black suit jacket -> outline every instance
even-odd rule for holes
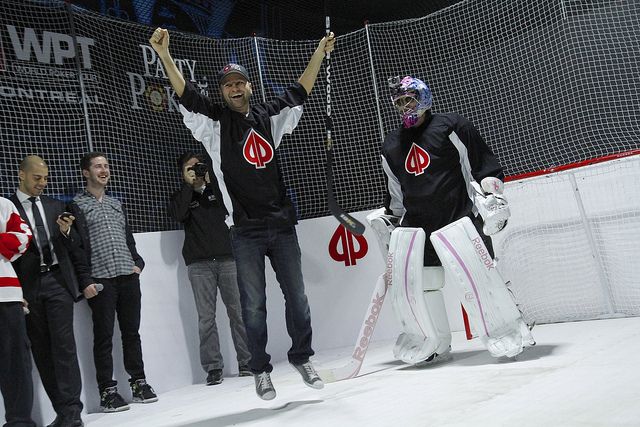
[[[43,195],[40,199],[44,209],[44,214],[58,262],[63,279],[63,285],[76,302],[83,297],[82,290],[93,282],[90,272],[90,268],[83,251],[80,237],[77,231],[72,227],[68,238],[62,235],[56,222],[58,216],[65,211],[65,205],[62,201]],[[13,194],[9,199],[14,203],[23,219],[28,223],[34,233],[34,238],[26,251],[22,256],[12,263],[15,269],[27,301],[34,298],[40,285],[40,256],[35,237],[35,226],[30,223],[25,211],[16,194]]]

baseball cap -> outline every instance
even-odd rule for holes
[[[244,78],[249,82],[249,78],[247,70],[242,66],[238,64],[233,63],[229,63],[222,68],[218,74],[218,81],[220,85],[223,79],[228,75],[234,73],[238,74]]]

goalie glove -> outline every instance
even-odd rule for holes
[[[386,258],[388,251],[391,234],[398,224],[400,217],[385,214],[385,208],[380,208],[367,215],[367,220],[372,228],[375,232],[380,249],[384,257]]]
[[[477,182],[471,182],[476,192],[475,197],[475,203],[484,222],[483,229],[484,234],[488,236],[495,234],[504,229],[510,216],[510,210],[507,201],[503,195],[504,185],[502,181],[494,177],[485,177],[478,186]]]

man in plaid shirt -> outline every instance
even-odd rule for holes
[[[134,239],[128,224],[126,213],[120,201],[104,193],[110,178],[109,164],[105,154],[97,152],[87,153],[81,160],[80,166],[87,183],[85,191],[75,197],[71,206],[94,281],[103,285],[103,291],[92,284],[82,290],[92,310],[94,341],[94,361],[101,400],[100,405],[104,412],[117,412],[130,409],[117,390],[117,383],[113,378],[112,340],[115,316],[117,311],[122,340],[125,369],[130,376],[130,385],[134,402],[149,403],[159,400],[151,386],[146,383],[139,330],[140,322],[141,296],[139,275],[144,267],[144,261],[137,252]]]

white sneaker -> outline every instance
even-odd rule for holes
[[[276,392],[274,387],[271,381],[270,374],[266,372],[263,372],[259,374],[254,374],[254,378],[256,390],[257,395],[264,400],[273,400],[276,396]]]
[[[308,386],[315,389],[321,389],[324,387],[324,383],[315,370],[311,362],[309,361],[298,365],[292,364],[293,367],[299,372],[302,377],[304,383]]]

